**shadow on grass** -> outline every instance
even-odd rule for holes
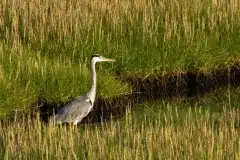
[[[124,95],[120,97],[111,99],[97,99],[92,111],[91,111],[87,117],[85,117],[81,123],[85,124],[89,124],[107,121],[111,119],[119,118],[125,115],[126,108],[149,101],[170,98],[192,97],[197,99],[201,97],[205,94],[213,91],[219,88],[226,86],[231,86],[236,87],[240,85],[240,65],[236,65],[230,68],[220,69],[212,71],[211,74],[197,73],[192,72],[182,73],[176,73],[168,74],[164,76],[143,78],[136,76],[128,76],[125,80],[133,85],[133,90],[132,94],[128,95]],[[43,121],[47,123],[50,117],[54,114],[56,114],[59,109],[65,105],[62,103],[49,103],[40,97],[38,103],[40,112],[40,116]]]

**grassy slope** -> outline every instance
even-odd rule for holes
[[[234,1],[220,1],[216,3],[212,1],[203,2],[199,0],[195,1],[160,1],[116,1],[112,2],[104,1],[64,1],[48,0],[32,2],[17,0],[10,1],[2,0],[1,4],[0,29],[1,46],[0,95],[0,117],[9,114],[11,110],[27,108],[36,102],[38,97],[42,96],[50,101],[67,101],[69,97],[77,97],[86,91],[89,78],[88,68],[90,56],[95,52],[99,52],[107,57],[117,59],[116,64],[105,64],[98,67],[100,83],[105,83],[99,86],[99,96],[116,96],[130,92],[130,87],[114,79],[115,70],[119,70],[123,73],[138,73],[144,76],[150,74],[160,74],[168,72],[202,71],[207,72],[212,69],[228,65],[232,65],[235,61],[239,61],[240,43],[239,31],[240,25],[240,8],[238,3]]]
[[[38,98],[45,98],[49,103],[54,102],[65,102],[74,97],[77,97],[85,92],[90,85],[90,74],[86,63],[79,62],[77,63],[72,63],[70,59],[59,57],[53,60],[46,57],[44,57],[33,51],[24,49],[19,46],[17,51],[12,50],[2,44],[0,53],[1,57],[0,61],[1,65],[0,98],[1,96],[0,113],[0,117],[3,117],[15,110],[28,111],[29,107],[38,101]],[[102,74],[98,74],[99,91],[97,95],[103,97],[113,96],[118,96],[125,93],[129,90],[127,85],[122,84],[111,76],[111,64],[106,65],[101,68],[108,68],[109,71],[98,71]]]

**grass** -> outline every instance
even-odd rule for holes
[[[235,0],[193,0],[136,0],[132,1],[122,0],[109,1],[85,0],[80,1],[70,0],[65,1],[51,0],[32,1],[14,0],[1,0],[0,5],[0,119],[11,117],[16,119],[14,123],[6,121],[0,123],[0,152],[5,159],[78,159],[155,159],[159,158],[198,159],[218,159],[222,158],[239,159],[239,125],[239,89],[231,93],[230,91],[209,95],[198,102],[189,99],[183,100],[156,102],[138,106],[129,106],[138,110],[128,110],[124,119],[98,125],[82,125],[78,128],[74,127],[44,125],[39,119],[35,120],[29,118],[17,119],[14,115],[16,111],[29,113],[33,107],[37,106],[38,99],[42,98],[55,104],[68,101],[85,93],[89,84],[89,58],[96,52],[109,58],[116,59],[116,63],[109,63],[98,65],[98,91],[97,96],[103,98],[111,98],[129,94],[134,88],[124,80],[127,75],[136,75],[144,77],[151,75],[163,75],[167,73],[200,72],[207,74],[214,70],[228,67],[240,62],[240,3]],[[117,74],[122,75],[116,79]]]
[[[65,102],[74,97],[77,97],[85,92],[90,85],[90,72],[85,63],[78,62],[74,64],[68,59],[59,57],[53,61],[43,57],[38,54],[34,55],[34,53],[29,50],[20,49],[19,51],[12,51],[4,46],[1,46],[2,52],[0,53],[2,58],[1,59],[2,65],[1,69],[2,73],[1,82],[1,99],[0,110],[1,108],[0,118],[10,114],[17,109],[28,112],[30,107],[34,105],[38,100],[38,98],[45,98],[49,103],[54,102]],[[126,93],[128,90],[128,85],[123,86],[118,80],[116,80],[105,72],[98,76],[99,89],[98,96],[107,97],[110,95],[113,97]],[[111,68],[111,64],[109,63],[107,68]],[[20,56],[22,52],[24,55]]]
[[[0,123],[0,136],[2,140],[2,156],[6,159],[104,159],[223,159],[227,158],[234,159],[239,159],[240,140],[239,127],[240,122],[239,101],[239,89],[235,89],[225,90],[225,89],[206,95],[200,100],[183,99],[145,103],[134,109],[128,109],[124,118],[106,123],[90,125],[83,124],[78,127],[68,126],[47,125],[42,123],[39,119],[33,120],[29,118],[17,119],[12,123],[7,121]]]
[[[131,86],[114,79],[115,72],[120,72],[122,80],[128,74],[139,75],[143,76],[164,74],[173,72],[177,73],[190,71],[207,73],[217,68],[222,68],[239,63],[240,41],[239,33],[240,23],[240,7],[238,1],[231,0],[227,2],[223,1],[193,1],[162,1],[139,0],[133,1],[116,1],[110,2],[106,0],[99,2],[94,0],[90,1],[69,1],[45,0],[41,1],[3,0],[0,4],[1,8],[0,13],[0,82],[1,94],[0,117],[11,115],[11,111],[16,109],[27,110],[41,96],[49,101],[62,102],[68,101],[70,97],[77,97],[86,91],[88,84],[89,57],[96,52],[118,61],[114,64],[105,64],[98,68],[100,83],[105,82],[104,86],[99,84],[99,97],[114,97],[131,92]]]

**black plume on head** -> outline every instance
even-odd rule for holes
[[[100,55],[98,54],[94,54],[91,58],[91,59],[95,57],[100,57]]]

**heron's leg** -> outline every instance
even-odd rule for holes
[[[77,120],[75,120],[73,124],[76,125],[77,125],[79,121]]]
[[[76,118],[74,122],[74,125],[76,125],[82,120],[84,116],[80,116]]]
[[[74,121],[74,125],[76,125],[83,119],[81,118],[82,119],[77,119]]]

